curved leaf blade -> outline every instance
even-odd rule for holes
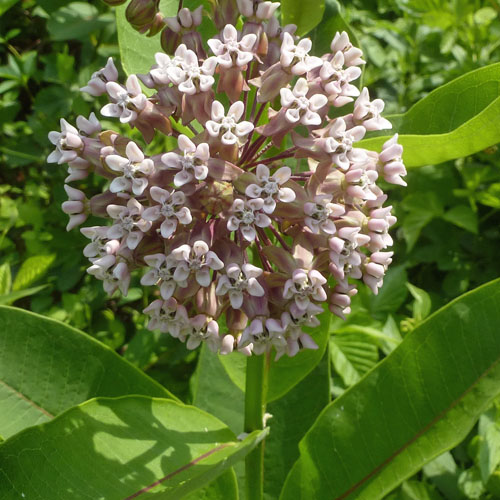
[[[177,399],[171,393],[118,355],[114,351],[82,332],[60,322],[20,309],[0,306],[0,435],[7,438],[28,426],[39,424],[50,419],[70,407],[97,396],[120,396],[130,394],[138,394]]]
[[[497,332],[500,319],[500,280],[496,280],[462,296],[432,315],[411,332],[389,356],[359,382],[325,409],[300,444],[301,456],[290,472],[281,495],[281,500],[310,498],[376,500],[380,498],[435,457],[454,446],[464,438],[482,412],[500,392],[500,337]]]
[[[21,491],[26,498],[37,500],[56,498],[120,500],[138,498],[179,499],[216,478],[236,461],[242,459],[268,432],[256,431],[238,442],[231,430],[215,417],[199,409],[169,400],[139,396],[127,396],[115,399],[101,398],[92,400],[70,409],[50,422],[26,429],[0,445],[0,497],[6,500],[18,498]]]
[[[416,104],[406,113],[398,116],[394,121],[397,126],[394,131],[399,133],[399,141],[404,147],[403,159],[408,167],[436,164],[470,155],[500,142],[500,124],[498,117],[500,110],[500,62],[470,72],[436,89]],[[359,146],[380,151],[382,144],[393,135],[365,139],[359,142]]]
[[[297,25],[297,35],[302,36],[308,33],[319,24],[323,17],[323,14],[325,10],[325,0],[319,0],[315,2],[313,8],[310,3],[301,0],[281,0],[281,11],[282,25],[293,24]]]

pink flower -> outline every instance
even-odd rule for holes
[[[153,186],[150,191],[151,198],[160,204],[145,209],[143,213],[143,219],[150,221],[155,221],[159,219],[164,219],[160,227],[160,232],[163,238],[168,239],[175,231],[179,222],[184,225],[190,224],[192,220],[191,211],[185,206],[186,198],[183,192],[175,191],[169,192],[157,186]]]
[[[301,75],[322,65],[322,60],[318,57],[308,55],[312,47],[312,42],[308,38],[300,40],[296,45],[291,35],[287,31],[283,35],[283,39],[281,47],[281,52],[280,63],[285,68],[289,68],[294,75]]]
[[[227,145],[241,144],[248,134],[254,129],[254,125],[248,121],[238,122],[243,115],[244,109],[243,102],[237,101],[231,105],[226,116],[222,104],[215,100],[212,104],[211,120],[208,120],[205,125],[206,129],[210,136],[214,137],[220,137],[222,144]]]
[[[182,134],[178,138],[178,145],[183,154],[181,155],[171,152],[162,155],[161,161],[167,168],[172,169],[181,170],[174,176],[174,183],[176,187],[180,187],[194,180],[202,180],[206,179],[208,172],[207,163],[210,157],[209,148],[208,143],[202,143],[197,146],[186,136]]]
[[[248,34],[244,36],[238,42],[238,32],[234,26],[229,24],[225,26],[221,36],[222,41],[216,38],[210,39],[207,42],[212,51],[215,55],[217,59],[217,63],[224,68],[229,68],[233,66],[244,67],[253,60],[254,56],[252,49],[256,41],[256,34]]]
[[[147,99],[142,92],[138,79],[135,75],[130,75],[127,80],[125,88],[117,83],[113,82],[106,83],[106,90],[113,102],[104,106],[101,110],[101,114],[108,117],[119,117],[122,123],[126,123],[135,121],[139,112],[145,108]]]
[[[271,220],[267,215],[263,213],[264,205],[264,200],[260,198],[245,201],[241,199],[235,199],[231,210],[232,214],[229,218],[227,224],[227,229],[230,231],[235,231],[240,230],[245,240],[250,241],[254,241],[256,237],[256,231],[255,226],[263,228],[268,226],[271,224]]]
[[[148,185],[148,181],[147,176],[153,174],[155,170],[153,161],[150,159],[146,159],[143,153],[135,143],[131,141],[126,145],[126,158],[113,154],[106,156],[105,160],[107,165],[113,170],[122,174],[122,176],[117,177],[111,182],[110,191],[114,193],[131,190],[137,196],[141,196]]]

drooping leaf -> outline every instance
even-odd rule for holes
[[[500,280],[496,280],[462,296],[432,315],[411,332],[396,349],[356,385],[346,392],[327,407],[300,443],[301,457],[290,471],[280,500],[319,498],[377,500],[434,458],[455,445],[465,437],[479,416],[500,392],[500,337],[497,332],[500,319]]]
[[[319,24],[323,16],[325,9],[325,0],[321,0],[315,1],[313,9],[310,3],[300,0],[281,0],[281,9],[282,25],[293,24],[297,25],[297,35],[302,36],[310,32],[313,28]]]
[[[307,331],[318,345],[318,349],[314,350],[305,349],[301,351],[294,357],[282,356],[277,362],[273,361],[270,367],[267,401],[270,402],[280,398],[312,371],[322,358],[328,342],[331,315],[328,310],[319,316],[321,322],[320,326],[313,328],[305,328],[304,331]],[[237,386],[243,391],[245,387],[245,380],[246,358],[242,355],[236,355],[232,356],[220,356],[220,359],[230,377]]]
[[[48,287],[50,285],[41,285],[29,288],[8,293],[8,294],[0,296],[0,305],[9,305],[22,298],[30,296],[35,294]]]
[[[414,299],[413,310],[413,317],[418,323],[424,319],[430,314],[432,305],[431,299],[428,293],[421,289],[407,282],[407,287]]]
[[[0,306],[0,434],[7,438],[27,427],[44,422],[75,405],[97,396],[118,396],[130,394],[137,394],[176,399],[168,391],[101,343],[68,325],[19,309]]]
[[[103,498],[107,500],[120,500],[145,497],[163,499],[178,499],[213,480],[234,463],[243,458],[268,432],[256,431],[241,441],[237,440],[233,432],[218,419],[199,409],[169,400],[140,396],[125,396],[120,398],[98,398],[71,408],[50,422],[26,429],[0,445],[0,497],[7,500],[18,498],[21,491],[27,499],[70,498],[74,499]]]
[[[380,150],[382,144],[392,136],[395,131],[399,133],[399,141],[404,147],[403,159],[408,167],[413,167],[439,163],[470,155],[500,142],[500,124],[497,118],[500,112],[500,62],[467,73],[436,89],[416,104],[408,111],[394,120],[397,126],[387,134],[382,137],[364,139],[358,143],[360,147]]]
[[[18,291],[26,288],[39,279],[45,274],[55,260],[56,256],[54,253],[50,255],[42,255],[30,257],[24,261],[16,275],[12,287],[12,291]]]

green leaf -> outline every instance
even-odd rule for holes
[[[464,205],[457,205],[453,207],[443,215],[443,219],[457,226],[478,235],[478,218],[477,213],[472,210],[470,206]]]
[[[443,500],[443,497],[434,489],[429,484],[422,482],[414,480],[410,480],[404,482],[401,489],[395,497],[395,499],[400,500]]]
[[[458,478],[460,473],[460,469],[457,466],[453,457],[450,452],[445,452],[430,462],[423,466],[423,470],[425,477],[429,479],[445,496],[446,498],[459,500],[463,498],[463,495],[458,488]]]
[[[383,143],[389,139],[395,131],[399,133],[399,141],[404,147],[403,159],[408,167],[436,164],[470,155],[500,142],[500,123],[497,119],[500,112],[500,62],[467,73],[436,89],[417,103],[398,119],[399,125],[390,135],[365,139],[357,143],[360,147],[380,150]]]
[[[54,253],[50,255],[41,255],[30,257],[23,262],[15,278],[12,288],[13,291],[18,291],[26,288],[34,282],[41,278],[47,271],[55,260],[56,256]]]
[[[18,2],[20,1],[18,0],[0,0],[0,16],[1,16],[14,5]]]
[[[479,418],[478,434],[481,438],[479,445],[479,469],[483,483],[486,484],[489,478],[500,464],[500,421],[497,407],[492,407]]]
[[[379,359],[377,346],[373,344],[368,337],[362,334],[348,334],[339,334],[331,336],[329,345],[332,364],[336,372],[340,376],[347,387],[353,385],[359,381],[363,375],[371,369],[377,363]]]
[[[11,292],[5,295],[0,295],[0,305],[9,305],[22,298],[30,296],[35,294],[47,288],[49,285],[41,285],[34,287],[25,289],[14,292]]]
[[[61,323],[20,309],[0,306],[0,434],[7,438],[25,428],[48,420],[71,407],[96,396],[119,396],[133,393],[175,399],[168,391],[124,360],[113,351],[80,331]]]
[[[483,493],[485,493],[485,488],[481,480],[481,476],[478,468],[475,466],[462,472],[459,478],[459,482],[458,483],[461,491],[468,499],[473,500],[478,500],[482,498]]]
[[[431,311],[432,303],[429,294],[423,290],[407,282],[408,289],[415,300],[413,306],[413,317],[418,323],[424,319],[429,315]]]
[[[21,491],[29,499],[66,498],[76,499],[103,498],[107,500],[121,500],[145,496],[161,499],[178,499],[215,479],[235,462],[240,460],[264,438],[268,431],[255,431],[241,441],[236,440],[234,433],[217,418],[194,407],[169,400],[140,396],[127,396],[119,398],[98,398],[69,409],[50,422],[26,429],[0,445],[0,497],[6,500],[18,498]]]
[[[405,268],[402,266],[393,266],[388,271],[384,279],[384,285],[379,290],[377,295],[370,295],[370,312],[374,315],[380,315],[384,313],[388,313],[395,312],[403,304],[406,299],[407,293],[406,285],[407,275]]]
[[[11,272],[9,263],[5,263],[0,266],[0,296],[5,295],[9,293],[11,289]]]
[[[115,8],[118,37],[122,67],[127,75],[139,73],[148,73],[155,61],[154,56],[156,52],[163,52],[160,42],[160,34],[150,37],[140,33],[132,28],[125,17],[125,12],[127,7],[127,3]],[[178,0],[160,0],[160,11],[166,17],[176,16],[179,3]]]
[[[321,498],[338,499],[377,500],[420,469],[423,465],[458,443],[466,436],[479,416],[500,392],[500,337],[497,332],[500,321],[500,280],[496,280],[462,296],[432,315],[411,332],[395,350],[357,384],[338,398],[325,409],[300,444],[301,457],[291,470],[281,495],[280,500]]]
[[[58,41],[80,39],[84,39],[92,32],[102,28],[108,24],[108,21],[99,17],[99,10],[88,2],[73,2],[64,6],[52,13],[47,23],[47,28],[53,41]]]
[[[283,25],[289,24],[293,24],[297,25],[297,35],[302,36],[308,33],[319,24],[323,16],[325,9],[325,0],[316,0],[313,7],[308,1],[299,0],[281,0],[281,16]]]
[[[360,43],[352,29],[342,17],[340,3],[336,0],[325,0],[325,9],[322,20],[320,23],[310,34],[313,45],[312,49],[313,53],[320,56],[330,52],[330,46],[336,32],[346,31],[352,44],[357,47],[360,47]]]
[[[321,323],[317,328],[305,328],[304,330],[309,333],[318,345],[318,350],[305,350],[301,351],[294,357],[283,356],[277,361],[271,362],[269,377],[269,383],[267,397],[267,401],[270,402],[280,398],[312,371],[322,358],[328,342],[331,313],[327,310],[319,316]],[[233,356],[219,356],[222,363],[233,382],[243,391],[245,387],[245,380],[246,358],[242,355],[235,355]]]
[[[238,484],[236,475],[233,468],[230,468],[207,486],[197,490],[189,495],[185,496],[185,500],[218,500],[222,499],[227,500],[239,500],[238,491]]]

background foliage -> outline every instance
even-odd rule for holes
[[[145,329],[145,320],[140,311],[151,301],[136,281],[126,298],[106,298],[100,283],[85,274],[86,262],[81,253],[86,240],[76,231],[65,233],[67,218],[58,207],[67,198],[62,187],[66,169],[44,162],[50,149],[46,133],[58,129],[58,118],[89,114],[95,104],[78,90],[110,55],[119,55],[113,14],[102,2],[69,2],[65,0],[3,0],[0,4],[0,161],[0,304],[19,306],[82,329],[160,382],[182,400],[214,412],[214,401],[203,401],[201,369],[210,361],[202,354],[196,374],[198,352],[188,352],[182,343]],[[378,297],[363,290],[355,300],[352,314],[346,322],[335,319],[328,345],[331,367],[320,366],[307,377],[314,377],[317,370],[331,368],[330,396],[336,399],[397,346],[402,339],[434,311],[461,294],[500,275],[498,252],[500,241],[500,154],[494,147],[472,156],[409,171],[407,189],[395,188],[390,194],[399,221],[394,231],[395,262]],[[363,78],[371,93],[386,100],[386,113],[400,115],[433,89],[472,70],[500,61],[500,3],[496,0],[353,0],[341,8],[342,16],[356,34],[368,62]],[[500,406],[496,403],[479,418],[479,423],[459,446],[430,463],[389,496],[390,500],[485,499],[500,498]],[[273,452],[286,457],[286,445],[277,438],[268,445]],[[325,16],[340,10],[336,0],[326,0]],[[310,35],[321,45],[325,29],[320,27]],[[89,177],[86,192],[101,190],[94,179]],[[322,406],[313,411],[305,427],[295,432],[302,435]],[[320,19],[307,19],[303,30],[308,32]],[[324,401],[327,388],[318,387],[318,400]],[[277,405],[269,411],[277,416],[286,409]],[[328,30],[343,29],[345,25],[328,26]]]

